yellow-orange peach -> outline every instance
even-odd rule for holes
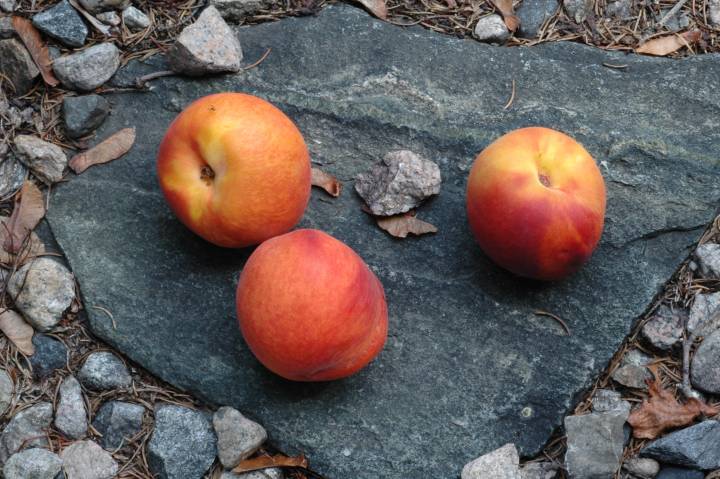
[[[502,136],[481,152],[474,162],[468,179],[466,205],[471,228],[483,251],[499,265],[521,276],[545,280],[556,280],[575,272],[591,255],[601,237],[604,221],[606,198],[604,181],[593,159],[581,145],[569,136],[548,128],[530,127],[516,130]]]
[[[237,313],[241,331],[249,347],[259,361],[273,372],[287,379],[298,381],[322,381],[342,378],[357,372],[379,354],[386,340],[388,324],[386,303],[382,284],[359,256],[347,245],[327,234],[317,230],[305,229],[278,236],[262,243],[251,255],[242,271],[237,289]]]
[[[204,97],[189,105],[171,124],[160,146],[157,159],[157,172],[161,188],[172,210],[187,227],[208,241],[223,247],[243,247],[259,243],[269,238],[289,231],[302,217],[310,196],[310,164],[308,150],[301,134],[293,122],[280,110],[266,101],[250,95],[238,93],[220,93]]]

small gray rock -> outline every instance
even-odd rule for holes
[[[90,133],[100,126],[107,116],[110,110],[110,105],[102,96],[92,94],[76,97],[66,96],[63,100],[63,115],[66,134],[71,138],[79,138]]]
[[[5,427],[0,437],[0,464],[4,464],[8,459],[12,455],[19,451],[21,447],[29,448],[34,447],[48,447],[48,441],[46,437],[46,430],[51,424],[53,412],[52,404],[48,402],[40,402],[15,414]]]
[[[78,0],[82,7],[91,12],[96,13],[104,12],[112,10],[122,10],[126,8],[130,5],[130,0]]]
[[[7,13],[10,13],[14,12],[17,7],[17,0],[0,0],[0,10],[1,10]]]
[[[229,72],[236,72],[241,69],[242,51],[240,43],[234,32],[222,18],[215,7],[210,6],[204,10],[195,22],[183,30],[167,54],[168,61],[171,69],[178,73],[194,76],[216,73]]]
[[[114,354],[110,352],[102,351],[104,352],[94,352],[88,356],[78,374],[78,379],[86,388],[98,391],[102,391],[129,387],[132,382],[131,376],[125,364]]]
[[[32,58],[27,50],[19,40],[12,38],[10,39],[0,40],[0,73],[4,75],[9,81],[14,89],[14,96],[21,96],[31,90],[34,84],[34,80],[38,77],[40,73]]]
[[[121,22],[121,17],[114,11],[107,11],[109,12],[104,12],[96,14],[96,18],[106,25],[115,26],[119,26]]]
[[[228,469],[234,468],[242,460],[247,458],[259,449],[267,438],[267,433],[261,425],[246,418],[238,411],[230,407],[220,407],[213,417],[213,424],[217,437],[218,456],[223,466]]]
[[[713,394],[720,394],[720,330],[717,330],[705,338],[696,351],[691,363],[691,378],[693,386],[703,391]]]
[[[605,12],[608,17],[612,17],[620,19],[624,19],[629,17],[632,15],[631,8],[631,0],[617,0],[612,2],[608,3]]]
[[[672,467],[663,467],[660,472],[656,477],[656,479],[705,479],[705,474],[701,471],[689,469]]]
[[[652,459],[648,458],[633,457],[624,462],[622,468],[627,472],[637,477],[645,479],[652,479],[658,474],[660,467],[658,462]]]
[[[59,399],[55,415],[55,427],[67,437],[73,439],[78,439],[84,437],[87,433],[88,426],[87,413],[80,383],[72,376],[68,376],[61,384],[59,390]]]
[[[268,469],[261,470],[238,474],[234,473],[230,471],[224,471],[220,477],[220,479],[283,479],[284,475],[281,469],[277,468],[272,468]]]
[[[93,422],[93,427],[103,436],[98,440],[104,449],[114,450],[125,444],[141,430],[143,422],[143,418],[145,409],[142,405],[119,401],[109,401],[102,405],[98,411]]]
[[[241,21],[247,16],[256,13],[257,11],[268,7],[270,2],[267,0],[210,0],[209,4],[217,9],[220,14],[226,21],[236,23]]]
[[[156,408],[155,417],[155,429],[150,440],[148,448],[148,460],[151,472],[161,479],[200,479],[213,463],[217,452],[216,443],[216,438],[209,420],[202,412],[187,408],[173,405],[161,405]]]
[[[646,366],[652,359],[638,350],[632,350],[626,354],[622,361],[620,366],[612,373],[611,377],[617,382],[625,386],[638,389],[646,388],[646,384],[645,380],[651,378],[650,372],[647,370]]]
[[[720,311],[720,292],[708,294],[697,294],[691,307],[687,327],[689,333],[693,333],[698,332],[698,334],[709,334],[713,331],[702,331],[703,325],[716,314]]]
[[[14,37],[15,33],[15,30],[12,24],[12,16],[5,16],[0,18],[0,39],[6,39]]]
[[[720,422],[713,420],[707,420],[698,424],[669,434],[646,445],[640,452],[640,456],[654,459],[662,463],[704,470],[712,470],[720,468]]]
[[[519,456],[516,448],[514,444],[510,443],[505,445],[466,464],[463,468],[461,474],[461,479],[520,479],[519,460]]]
[[[120,64],[120,52],[113,43],[103,43],[86,49],[80,52],[58,58],[53,64],[53,70],[62,84],[69,89],[83,91],[90,91],[102,85],[113,76]]]
[[[133,31],[137,31],[142,30],[150,26],[150,20],[148,16],[144,13],[138,9],[133,6],[128,6],[122,13],[122,20],[129,30]]]
[[[17,453],[11,456],[6,463],[3,469],[5,479],[54,479],[60,473],[63,462],[59,456],[45,449],[37,448],[31,448]]]
[[[10,196],[21,187],[27,174],[27,168],[11,154],[7,154],[3,157],[0,156],[0,198],[6,198]]]
[[[565,418],[565,428],[567,436],[566,467],[571,478],[610,478],[620,466],[625,437],[623,427],[629,412],[622,410],[613,410],[613,411],[576,416],[569,416]]]
[[[619,392],[607,389],[598,389],[595,393],[592,399],[592,407],[594,412],[604,412],[617,411],[629,414],[630,410],[630,404],[628,401],[622,400],[622,396]]]
[[[695,258],[702,274],[704,276],[708,278],[720,278],[720,244],[712,243],[708,243],[699,245],[694,253]]]
[[[118,471],[118,465],[109,452],[102,449],[99,445],[92,441],[88,440],[73,443],[61,452],[60,456],[63,461],[63,468],[67,479],[112,479]]]
[[[14,390],[14,384],[12,380],[5,370],[0,370],[0,417],[3,417],[5,413],[8,409],[12,403],[13,396]]]
[[[30,363],[33,369],[33,374],[35,378],[41,379],[50,376],[54,371],[65,367],[67,363],[67,348],[62,342],[43,334],[34,334],[32,342],[36,352],[30,358]]]
[[[547,19],[554,15],[558,8],[558,0],[524,0],[517,9],[516,13],[520,21],[520,34],[525,38],[537,38],[540,29]]]
[[[14,299],[16,307],[20,310],[27,321],[39,331],[47,331],[55,327],[62,318],[63,314],[71,305],[75,297],[75,284],[72,274],[60,263],[48,257],[40,257],[22,266],[11,278],[8,284],[8,290]]]
[[[426,199],[431,196],[439,193],[441,181],[440,169],[436,163],[425,159],[408,150],[392,151],[384,156],[383,162],[374,166],[368,171],[356,176],[355,189],[375,215],[388,216],[406,212],[418,206]]]
[[[52,7],[34,15],[32,18],[32,23],[37,29],[63,44],[69,47],[83,47],[88,33],[88,29],[78,12],[71,6],[67,0],[64,0]]]
[[[483,42],[496,43],[502,43],[508,39],[511,34],[500,15],[494,14],[479,18],[477,22],[473,34],[476,39]]]
[[[687,311],[683,309],[678,310],[674,310],[663,304],[657,311],[643,326],[641,330],[641,334],[648,342],[658,349],[666,351],[670,350],[681,341],[683,333],[684,325],[688,315]]]
[[[527,464],[520,469],[520,479],[556,479],[559,467],[558,465],[547,461],[535,462]]]
[[[36,176],[44,182],[49,184],[57,182],[62,179],[68,160],[63,150],[58,146],[31,135],[17,135],[14,140],[14,144],[18,158],[22,162],[33,171]]]
[[[709,0],[707,7],[707,11],[708,19],[711,25],[716,26],[720,26],[720,0]]]
[[[585,21],[592,12],[593,10],[594,0],[563,0],[563,6],[569,17],[577,23],[579,24]]]
[[[690,22],[690,19],[688,15],[681,11],[676,13],[671,17],[667,19],[664,25],[668,29],[674,32],[682,30],[689,26]],[[658,20],[662,20],[671,9],[661,10],[659,17],[658,15]]]

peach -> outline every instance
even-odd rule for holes
[[[226,247],[245,247],[289,231],[302,217],[310,196],[310,164],[308,150],[301,134],[293,122],[280,110],[265,100],[243,93],[220,93],[204,97],[191,104],[173,121],[161,143],[157,158],[157,172],[161,188],[170,207],[183,224],[209,242]]]
[[[567,135],[547,128],[529,127],[510,132],[496,140],[480,153],[473,164],[468,180],[466,202],[468,217],[472,231],[483,251],[499,265],[520,276],[544,280],[557,280],[575,272],[588,260],[599,241],[603,229],[606,199],[604,180],[593,159],[583,146]]]
[[[327,234],[317,230],[302,229],[263,242],[251,255],[241,273],[236,298],[239,325],[246,342],[257,359],[270,370],[287,379],[298,381],[324,381],[346,377],[360,370],[379,354],[386,340],[388,326],[386,301],[382,284],[359,256],[347,245]]]

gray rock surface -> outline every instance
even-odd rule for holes
[[[632,0],[616,0],[608,3],[605,12],[607,17],[613,17],[623,19],[630,17],[632,13],[631,8],[631,4]]]
[[[271,468],[262,470],[239,474],[234,473],[230,471],[225,471],[221,474],[220,479],[282,479],[285,477],[283,474],[281,469],[277,468]]]
[[[636,477],[647,479],[651,479],[658,475],[660,468],[659,462],[649,458],[633,457],[626,460],[623,464],[622,469],[628,473],[632,474]]]
[[[406,212],[420,205],[424,200],[439,193],[441,184],[441,173],[437,164],[418,155],[408,150],[400,150],[387,153],[379,164],[373,166],[369,171],[362,173],[356,177],[355,190],[362,197],[373,214],[383,216],[388,216]]]
[[[261,425],[244,417],[239,411],[230,407],[220,407],[213,416],[213,425],[217,438],[218,457],[223,466],[227,469],[232,469],[242,460],[250,456],[260,448],[267,438],[267,433]]]
[[[650,379],[651,375],[646,365],[653,359],[636,349],[627,353],[623,358],[620,365],[611,375],[612,379],[625,386],[632,388],[641,389],[646,388],[646,379]]]
[[[519,462],[519,456],[515,445],[510,443],[475,459],[464,466],[461,473],[461,479],[520,479]]]
[[[74,97],[66,96],[63,100],[63,115],[66,134],[71,138],[79,138],[92,132],[102,124],[110,111],[110,105],[102,96],[93,94]]]
[[[31,135],[17,135],[14,140],[15,149],[18,159],[31,169],[39,179],[49,184],[57,182],[62,179],[68,160],[62,148],[52,143],[45,141],[38,137]]]
[[[15,305],[22,313],[25,319],[36,329],[40,331],[47,331],[55,327],[62,318],[65,311],[69,309],[75,297],[75,284],[72,274],[59,262],[49,257],[39,257],[23,266],[13,275],[8,283],[8,291],[14,299]]]
[[[30,407],[18,412],[13,416],[5,427],[0,435],[0,464],[4,464],[8,458],[20,450],[21,447],[27,448],[36,447],[46,447],[48,443],[46,436],[46,430],[50,425],[53,413],[52,404],[47,402],[40,402]]]
[[[258,58],[270,47],[273,51],[262,64],[241,74],[195,80],[172,77],[156,80],[153,92],[112,95],[114,111],[97,133],[102,138],[123,127],[138,126],[137,143],[126,156],[55,187],[48,220],[78,279],[87,305],[101,305],[114,312],[116,328],[104,312],[87,307],[91,330],[153,373],[209,402],[244,410],[267,428],[272,444],[289,453],[305,452],[318,472],[332,478],[454,477],[477,454],[514,441],[523,457],[537,453],[579,396],[609,361],[632,326],[690,251],[720,204],[717,153],[720,147],[720,97],[707,93],[720,74],[718,56],[701,54],[677,61],[607,52],[568,42],[509,49],[438,35],[421,28],[397,28],[345,4],[324,8],[320,14],[239,29],[248,58]],[[352,178],[371,167],[390,149],[408,149],[438,162],[443,175],[442,193],[423,206],[422,217],[441,228],[437,235],[398,242],[373,226],[356,194],[344,194],[330,203],[315,191],[301,225],[323,229],[353,247],[383,281],[388,302],[390,330],[386,348],[370,366],[347,380],[318,384],[292,384],[271,374],[254,359],[236,327],[234,301],[237,275],[250,251],[213,248],[189,232],[170,212],[158,188],[154,169],[158,143],[180,109],[202,95],[220,91],[246,91],[274,102],[298,124],[316,161],[331,163],[339,178]],[[608,192],[606,226],[595,256],[575,276],[551,285],[517,279],[496,267],[478,248],[465,222],[465,187],[469,167],[479,151],[508,130],[540,123],[577,137],[601,165]],[[538,308],[561,316],[573,331],[568,337],[554,321],[533,314]],[[154,71],[145,62],[128,67],[126,78]],[[512,106],[505,111],[513,77],[520,89]],[[603,62],[629,64],[623,72],[601,66]]]
[[[619,392],[607,389],[598,389],[592,399],[592,407],[594,412],[606,412],[617,411],[629,414],[630,410],[630,404],[628,401],[622,400],[622,396]]]
[[[76,442],[67,447],[60,453],[60,457],[63,461],[63,469],[67,479],[110,479],[114,478],[118,470],[118,464],[112,457],[110,453],[101,448],[97,443],[89,440],[85,440]]]
[[[11,38],[15,35],[15,31],[12,25],[12,16],[2,16],[0,19],[0,39],[6,39]]]
[[[712,470],[720,468],[720,422],[713,420],[706,420],[698,424],[668,434],[646,445],[640,452],[640,456],[654,459],[662,463],[703,470]]]
[[[5,370],[0,370],[0,417],[3,417],[5,413],[11,405],[13,397],[14,389],[14,385],[12,380]]]
[[[577,23],[581,23],[585,21],[588,16],[592,14],[594,2],[593,0],[562,0],[563,6],[569,17]]]
[[[558,465],[547,461],[535,462],[527,464],[520,468],[520,479],[556,479],[559,467]]]
[[[516,14],[520,20],[520,25],[519,32],[523,38],[536,38],[541,27],[548,18],[552,17],[559,7],[558,0],[524,0],[516,10]]]
[[[24,165],[11,154],[7,154],[4,156],[0,156],[0,198],[7,198],[21,187],[26,176],[27,170]]]
[[[127,368],[120,358],[111,352],[105,351],[92,353],[87,357],[78,374],[79,381],[87,388],[98,391],[102,391],[129,387],[132,383],[132,378]]]
[[[720,329],[716,331],[704,338],[694,355],[691,362],[691,379],[693,386],[703,391],[714,394],[720,394]]]
[[[623,427],[628,415],[628,411],[618,410],[575,416],[569,416],[565,418],[565,429],[567,437],[567,448],[565,458],[566,468],[571,478],[586,479],[598,479],[612,477],[620,466],[624,444],[624,434]]]
[[[656,478],[657,479],[705,479],[705,474],[701,471],[691,469],[671,467],[663,467],[660,471]]]
[[[7,13],[11,13],[16,9],[17,5],[17,0],[0,0],[0,10],[5,12]]]
[[[105,12],[112,10],[122,10],[126,8],[130,5],[130,0],[79,0],[80,5],[84,8],[94,13]]]
[[[114,450],[125,444],[137,434],[142,429],[143,418],[145,410],[143,406],[136,404],[120,401],[108,401],[99,408],[93,421],[93,427],[103,436],[98,440],[103,448],[110,450]]]
[[[121,23],[121,17],[116,11],[112,11],[105,12],[99,13],[95,15],[101,22],[107,25],[114,26],[119,26]]]
[[[160,479],[200,479],[212,464],[217,453],[216,438],[209,419],[203,412],[183,407],[172,405],[158,405],[155,412],[155,428],[148,445],[148,460],[151,471]]]
[[[60,57],[53,62],[53,70],[60,81],[67,89],[82,91],[90,91],[102,85],[113,76],[120,64],[120,52],[114,44],[108,42],[95,45],[79,52]]]
[[[85,436],[88,428],[87,413],[81,387],[76,378],[72,376],[68,376],[62,382],[59,389],[59,399],[56,408],[54,426],[69,439],[79,439]]]
[[[707,322],[720,312],[720,292],[708,294],[696,294],[690,310],[687,326],[688,332],[693,333],[698,332],[698,335]],[[712,331],[704,331],[703,334],[708,334]]]
[[[247,15],[256,13],[260,9],[266,8],[272,3],[267,0],[210,0],[209,4],[216,8],[221,15],[226,21],[236,23],[244,19]]]
[[[34,85],[34,80],[38,77],[40,73],[27,50],[21,42],[13,37],[9,39],[0,40],[0,72],[8,79],[14,90],[8,90],[16,96],[21,96],[28,92]]]
[[[241,45],[235,33],[226,23],[215,8],[211,6],[204,10],[193,24],[185,28],[178,37],[168,53],[168,61],[172,70],[185,75],[198,76],[216,73],[235,72],[240,71],[243,55]]]
[[[88,29],[80,15],[70,4],[67,0],[62,1],[51,7],[36,14],[32,18],[32,23],[37,29],[63,44],[69,47],[83,47],[88,33]]]
[[[60,457],[48,450],[39,448],[30,448],[17,453],[11,456],[5,464],[3,471],[5,479],[54,479],[61,470],[63,462]]]
[[[675,345],[679,344],[682,338],[684,328],[684,324],[689,313],[683,309],[674,309],[662,304],[656,312],[643,326],[641,330],[642,336],[653,346],[661,350],[667,351],[672,349]]]
[[[132,31],[137,31],[142,30],[146,28],[150,25],[150,19],[145,13],[138,9],[133,6],[130,6],[123,10],[122,15],[122,20],[127,27]]]
[[[480,41],[491,43],[502,43],[509,38],[511,34],[500,15],[496,14],[492,14],[479,18],[473,31],[473,36]]]
[[[720,278],[720,244],[712,243],[704,243],[706,244],[699,245],[694,253],[694,256],[700,268],[701,273],[706,277],[711,278]]]
[[[720,25],[720,0],[709,0],[708,9],[708,18],[711,25],[718,26]]]
[[[50,376],[55,370],[66,367],[67,361],[67,348],[62,342],[43,334],[34,334],[32,342],[36,352],[30,358],[30,363],[33,369],[33,374],[36,378],[40,379]]]

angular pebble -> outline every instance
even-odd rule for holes
[[[42,379],[50,376],[53,372],[66,366],[67,362],[67,348],[62,342],[43,334],[34,334],[32,342],[36,352],[30,358],[30,363],[33,369],[33,374],[35,378]]]
[[[658,349],[666,351],[670,350],[681,341],[683,333],[684,324],[688,315],[687,311],[683,309],[673,309],[663,304],[656,312],[643,326],[641,330],[642,336],[651,344]]]
[[[198,479],[202,477],[212,464],[217,453],[216,440],[210,421],[203,412],[175,405],[161,405],[155,408],[155,429],[150,440],[148,448],[148,460],[151,472],[161,479]]]
[[[720,292],[708,294],[697,294],[691,307],[687,326],[688,332],[692,333],[699,332],[705,323],[720,311]],[[709,334],[713,331],[703,331],[703,334]]]
[[[5,370],[0,370],[0,417],[2,417],[8,409],[12,403],[13,396],[14,390],[14,384],[12,380]]]
[[[35,175],[44,182],[49,184],[57,182],[61,180],[68,161],[67,157],[62,149],[58,146],[54,144],[43,140],[38,137],[30,135],[16,135],[14,143],[18,159],[31,169]]]
[[[714,27],[720,26],[720,0],[710,0],[708,4],[708,19],[711,25],[716,26]]]
[[[11,278],[8,284],[8,290],[15,299],[15,305],[22,312],[25,319],[39,331],[47,331],[55,327],[62,318],[65,311],[69,309],[75,297],[75,284],[72,274],[60,263],[48,257],[41,257],[22,266]]]
[[[82,7],[91,12],[96,13],[104,12],[112,10],[122,10],[126,8],[130,5],[130,0],[78,0]]]
[[[418,155],[408,150],[392,151],[385,155],[381,163],[373,166],[369,171],[360,174],[356,177],[355,190],[363,199],[373,214],[383,216],[388,216],[406,212],[418,206],[426,199],[439,193],[441,182],[440,170],[437,164]]]
[[[67,0],[64,0],[52,7],[34,15],[32,18],[32,23],[37,29],[66,46],[71,47],[83,47],[88,33],[88,29],[80,15],[70,4]]]
[[[547,461],[542,462],[535,462],[527,464],[520,469],[520,479],[556,479],[559,467],[558,465]]]
[[[617,411],[629,414],[630,410],[630,404],[628,401],[622,400],[622,396],[619,392],[607,389],[598,389],[595,393],[592,399],[592,407],[594,412],[604,412]]]
[[[218,456],[223,466],[227,469],[232,469],[242,460],[247,458],[259,449],[268,437],[264,428],[259,424],[246,418],[238,411],[230,407],[220,407],[213,417],[213,424],[217,437]]]
[[[592,12],[593,10],[594,0],[562,0],[565,10],[570,18],[579,24],[585,21]]]
[[[501,43],[507,40],[511,34],[500,15],[494,14],[479,18],[477,22],[473,34],[476,39],[483,42],[496,43]]]
[[[6,154],[4,157],[0,155],[0,198],[7,198],[20,189],[27,174],[27,168],[11,154]]]
[[[114,450],[119,448],[138,433],[142,429],[143,419],[145,409],[142,405],[119,401],[109,401],[102,405],[97,412],[93,421],[93,427],[103,436],[98,440],[104,449]]]
[[[61,470],[63,462],[59,456],[46,449],[36,448],[30,448],[17,453],[11,456],[6,463],[3,469],[5,479],[54,479]]]
[[[559,5],[557,0],[526,0],[521,3],[516,12],[517,15],[520,20],[520,28],[519,33],[525,38],[537,38],[540,29],[547,19],[553,16],[557,10]]]
[[[0,17],[0,39],[6,39],[14,37],[15,33],[14,27],[12,25],[12,21],[11,16]]]
[[[624,462],[622,468],[627,472],[637,477],[645,479],[652,479],[657,475],[660,469],[660,466],[658,462],[652,459],[648,458],[633,457]]]
[[[110,453],[102,449],[99,445],[94,442],[89,440],[75,442],[66,448],[59,454],[63,462],[63,469],[67,479],[112,479],[118,471],[118,464],[112,457]]]
[[[230,471],[224,471],[221,475],[219,479],[283,479],[284,477],[282,470],[278,468],[271,468],[267,469],[249,472],[247,473],[237,474]]]
[[[640,456],[654,459],[662,463],[704,470],[712,470],[720,468],[720,422],[713,420],[706,420],[698,424],[668,434],[646,445],[640,452]]]
[[[621,409],[607,412],[565,417],[565,428],[567,436],[566,467],[571,477],[584,478],[605,477],[610,478],[620,466],[625,439],[623,427],[629,413]]]
[[[122,13],[122,19],[125,25],[129,30],[133,31],[137,31],[142,30],[150,26],[150,20],[148,16],[144,13],[138,9],[132,6],[128,6]]]
[[[650,362],[651,358],[637,350],[632,350],[626,354],[622,360],[621,365],[610,375],[615,381],[625,386],[632,388],[641,389],[646,388],[645,380],[651,378],[650,372],[645,366]]]
[[[12,87],[6,91],[13,93],[16,96],[22,96],[32,89],[35,80],[40,73],[32,58],[27,50],[19,40],[12,38],[10,39],[0,40],[0,73],[4,75],[9,81]]]
[[[168,61],[171,69],[175,72],[193,76],[197,76],[214,73],[231,72],[236,72],[241,69],[242,51],[240,43],[236,36],[214,7],[210,6],[203,11],[194,24],[187,27],[183,30],[167,54]]]
[[[708,278],[720,278],[720,244],[712,243],[704,243],[706,244],[699,245],[694,253],[694,256],[700,268],[702,275]]]
[[[694,387],[703,391],[713,394],[720,394],[720,329],[716,331],[704,338],[694,355],[691,364],[691,380]]]
[[[79,439],[85,436],[88,428],[87,413],[80,383],[72,376],[68,376],[61,384],[59,391],[59,399],[56,410],[54,423],[56,428],[68,438],[73,439]]]
[[[516,448],[514,444],[510,443],[503,446],[470,462],[463,467],[461,474],[461,479],[520,479],[519,462],[519,456]]]
[[[53,69],[57,77],[65,87],[72,90],[89,91],[102,85],[113,76],[120,64],[120,52],[113,43],[103,43],[86,49],[80,52],[61,57],[54,61]]]
[[[606,16],[618,18],[623,19],[627,18],[631,16],[631,0],[619,0],[608,3],[605,12]]]
[[[46,432],[52,421],[53,411],[52,404],[48,402],[41,402],[16,413],[5,427],[0,437],[0,464],[4,464],[8,459],[12,455],[19,451],[21,447],[47,447],[48,443]]]
[[[97,19],[103,23],[107,25],[114,26],[119,26],[121,23],[121,17],[114,11],[107,11],[109,12],[104,12],[96,14]]]
[[[268,7],[270,2],[266,0],[210,0],[209,4],[217,9],[220,14],[226,21],[234,23],[240,22],[242,20],[247,16],[256,13],[257,11]]]
[[[99,127],[104,121],[110,110],[110,106],[106,99],[99,95],[92,94],[88,95],[74,97],[66,96],[63,100],[63,115],[65,126],[65,132],[71,138],[79,138],[89,134]]]
[[[129,387],[132,382],[131,376],[125,364],[114,354],[110,352],[102,351],[104,352],[94,352],[88,356],[78,374],[78,379],[86,388],[98,391],[102,391]]]

